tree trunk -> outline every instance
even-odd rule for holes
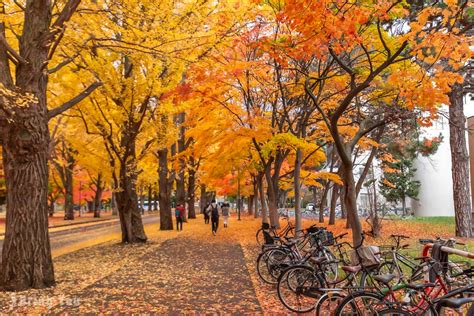
[[[259,201],[258,203],[259,198],[258,185],[257,181],[257,177],[255,177],[253,183],[254,202],[254,218],[258,218],[258,207]]]
[[[101,205],[103,187],[102,184],[102,177],[101,173],[99,173],[97,179],[96,190],[94,200],[94,217],[96,218],[100,218],[102,203]]]
[[[302,229],[302,223],[301,200],[301,194],[300,175],[302,159],[302,152],[300,148],[299,147],[296,151],[296,155],[294,167],[294,180],[295,202],[295,227],[296,231],[301,231]]]
[[[118,214],[117,199],[117,195],[116,191],[114,191],[112,192],[111,201],[112,215],[115,216]]]
[[[129,155],[122,158],[120,165],[119,181],[121,190],[117,194],[117,202],[122,232],[122,242],[127,243],[145,242],[147,239],[144,229],[140,212],[138,205],[138,198],[136,188],[137,176],[135,150],[135,141],[132,135],[127,134],[130,131],[125,131],[121,140],[121,148],[128,148],[124,151],[129,153]]]
[[[339,187],[339,196],[338,196],[341,208],[341,219],[347,219],[347,213],[346,208],[344,204],[344,195],[345,195],[344,191],[344,187]],[[341,176],[342,178],[342,175]]]
[[[195,203],[195,196],[196,176],[196,172],[194,168],[194,158],[190,156],[190,163],[191,167],[188,170],[188,191],[187,195],[188,205],[188,218],[194,219],[196,218]]]
[[[262,222],[265,223],[269,223],[266,207],[265,195],[263,185],[263,175],[259,175],[257,179],[257,184],[260,198],[261,206],[261,214]]]
[[[329,225],[333,225],[335,224],[336,216],[336,211],[337,201],[339,197],[339,186],[335,184],[333,184],[332,192],[331,197],[330,208]]]
[[[74,220],[74,212],[73,189],[73,164],[68,163],[68,167],[67,165],[64,169],[65,183],[64,182],[65,195],[65,205],[64,209],[65,213],[64,218],[66,220]],[[80,205],[81,201],[79,201]]]
[[[32,288],[45,288],[55,284],[48,231],[48,166],[50,139],[48,124],[46,96],[47,80],[47,72],[45,68],[48,58],[49,46],[43,38],[50,32],[51,12],[51,2],[46,0],[26,1],[25,20],[20,38],[19,53],[27,62],[16,66],[16,91],[28,99],[26,93],[36,97],[13,109],[10,120],[0,122],[2,130],[3,161],[6,183],[6,198],[7,206],[5,235],[2,252],[2,265],[0,282],[4,289],[17,291]],[[0,82],[8,89],[13,86],[4,47],[0,51]],[[4,24],[0,21],[0,34],[4,36]],[[4,102],[2,92],[0,92],[0,102]],[[2,103],[1,108],[10,108]]]
[[[103,188],[102,187],[98,187],[94,198],[94,217],[96,218],[100,218],[101,216],[102,201],[101,203],[102,196],[102,192]]]
[[[143,193],[143,191],[141,191],[139,198],[140,207],[140,211],[143,216],[145,212],[144,204],[145,198],[145,197]]]
[[[171,186],[169,185],[168,172],[168,150],[169,149],[165,148],[158,151],[159,163],[158,171],[159,177],[159,193],[160,215],[160,230],[173,230],[172,214],[171,203]]]
[[[358,215],[357,205],[356,198],[356,190],[355,183],[353,175],[353,168],[352,164],[342,163],[343,173],[342,173],[344,184],[344,207],[347,213],[347,218],[352,230],[353,236],[353,245],[360,245],[362,238],[362,227]]]
[[[2,253],[2,260],[1,283],[6,290],[25,290],[29,288],[42,288],[55,285],[48,232],[48,180],[49,136],[48,127],[44,118],[37,110],[40,104],[36,105],[17,113],[18,118],[22,117],[14,128],[10,128],[3,139],[3,159],[7,190],[6,197],[7,205],[5,238]]]
[[[201,184],[200,187],[200,213],[203,214],[205,206],[207,205],[207,197],[206,186],[205,184]]]
[[[176,180],[176,201],[177,205],[181,203],[184,207],[186,201],[185,190],[185,162],[183,157],[179,157],[179,169]],[[185,151],[185,130],[184,126],[185,114],[184,112],[177,114],[177,122],[179,129],[179,136],[177,144],[178,155]]]
[[[324,223],[324,209],[326,208],[327,204],[327,197],[329,190],[330,183],[328,182],[324,187],[321,198],[321,201],[319,205],[319,221],[320,223]],[[315,186],[313,189],[313,202],[315,208],[317,204],[317,190]]]
[[[265,177],[267,181],[267,189],[268,203],[269,215],[270,223],[272,227],[279,228],[280,226],[279,221],[279,217],[277,203],[277,195],[275,189],[274,184],[271,173],[271,165],[270,165],[265,168]],[[263,189],[263,185],[262,183],[262,187]]]
[[[452,166],[453,192],[456,228],[456,236],[463,237],[472,237],[472,211],[470,197],[469,153],[468,155],[465,135],[466,121],[463,110],[463,89],[461,84],[455,84],[452,89],[449,95],[450,102],[449,113],[450,125],[449,123],[450,133],[450,139]]]
[[[248,198],[248,215],[253,215],[254,211],[254,195],[250,195]]]

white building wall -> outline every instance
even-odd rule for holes
[[[441,133],[443,137],[443,142],[441,143],[437,153],[428,158],[419,156],[414,165],[417,170],[415,174],[415,179],[421,182],[421,185],[418,200],[412,200],[412,208],[416,216],[454,216],[454,206],[452,189],[451,158],[449,140],[449,128],[447,119],[440,116],[440,120],[434,123],[432,127],[427,128],[424,135],[429,138],[436,137]],[[474,102],[468,97],[465,101],[465,113],[466,117],[474,116]],[[444,112],[449,111],[445,107]]]

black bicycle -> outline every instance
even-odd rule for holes
[[[266,242],[264,231],[268,232],[271,236],[277,238],[290,237],[294,237],[295,235],[295,228],[290,220],[288,216],[283,216],[283,217],[287,222],[286,226],[282,229],[278,229],[274,227],[270,227],[268,223],[263,223],[261,228],[257,231],[256,236],[256,238],[258,245],[264,245]]]

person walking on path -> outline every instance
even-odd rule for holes
[[[214,198],[211,203],[209,209],[210,207],[211,226],[213,235],[216,235],[218,227],[219,221],[219,207]]]
[[[211,211],[210,206],[211,204],[209,203],[207,204],[206,205],[204,209],[204,218],[205,224],[209,224],[210,218],[210,213]]]
[[[177,231],[183,230],[183,221],[185,213],[185,209],[183,205],[181,204],[180,204],[176,207],[175,212],[176,221]]]
[[[226,202],[224,203],[223,204],[221,209],[222,213],[224,229],[228,227],[228,222],[230,211],[230,204]]]

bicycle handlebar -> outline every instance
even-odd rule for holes
[[[393,234],[389,236],[392,238],[397,238],[404,239],[408,239],[411,237],[404,235]]]
[[[334,238],[334,239],[338,239],[342,238],[347,235],[348,235],[347,231],[346,233],[343,233],[335,237]]]

